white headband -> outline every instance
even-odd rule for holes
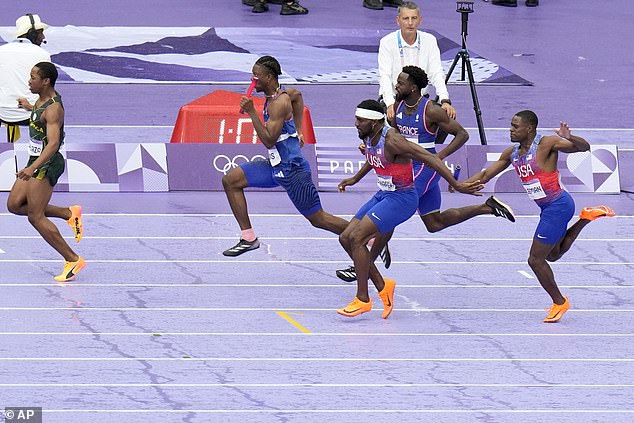
[[[384,114],[380,112],[373,110],[361,108],[356,108],[355,115],[357,117],[366,119],[377,120],[384,119]]]

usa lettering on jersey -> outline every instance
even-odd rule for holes
[[[373,155],[367,154],[366,156],[368,163],[374,167],[378,168],[382,168],[385,169],[385,167],[379,157]]]
[[[518,174],[521,178],[525,178],[530,176],[534,176],[535,174],[530,164],[524,164],[526,165],[522,165],[516,166],[516,170]]]

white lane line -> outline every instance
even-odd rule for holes
[[[391,414],[395,413],[404,414],[471,414],[475,413],[482,414],[627,414],[634,413],[634,410],[616,410],[594,409],[590,410],[542,409],[471,409],[467,410],[457,409],[375,409],[273,409],[260,409],[251,410],[225,409],[173,409],[161,410],[133,409],[115,410],[107,409],[103,410],[71,409],[55,410],[43,409],[43,413],[101,413],[105,414],[118,413],[135,414],[133,413],[150,414],[168,413],[173,414],[189,413],[210,414],[346,414],[350,413],[359,414]]]
[[[141,308],[137,307],[0,307],[0,311],[72,311],[76,312],[81,311],[184,311],[188,312],[197,311],[238,311],[242,312],[249,311],[261,312],[278,311],[280,308],[271,308],[263,307],[259,308],[239,307],[219,307],[215,308],[211,307],[145,307]],[[483,308],[479,309],[471,308],[411,308],[403,309],[395,308],[394,311],[405,312],[414,312],[418,313],[427,312],[449,312],[453,313],[464,312],[511,312],[515,313],[520,312],[544,312],[544,308],[532,309],[515,309],[507,308],[503,309],[491,308]],[[634,309],[576,309],[568,311],[570,313],[634,313]],[[289,308],[285,307],[285,311],[300,311],[331,312],[337,310],[334,308]],[[376,313],[383,311],[378,309],[371,312]]]
[[[139,239],[160,240],[236,240],[236,236],[172,236],[168,235],[160,236],[152,236],[138,235],[136,236],[85,236],[81,239],[106,239],[121,240],[130,239],[135,240]],[[393,237],[389,242],[400,241],[411,241],[415,242],[422,241],[427,241],[431,242],[438,241],[476,241],[480,242],[489,241],[518,241],[527,242],[532,241],[532,238],[486,238],[464,237],[439,238],[427,237]],[[263,236],[259,238],[264,241],[271,240],[297,240],[320,241],[328,241],[339,242],[338,237],[330,236],[317,237],[303,236],[296,237],[290,236]],[[579,238],[574,242],[634,242],[634,237],[632,238]],[[0,239],[31,239],[42,240],[41,236],[31,235],[0,235]],[[66,236],[65,239],[75,239],[71,236]]]
[[[247,362],[374,362],[378,361],[383,362],[579,362],[583,363],[588,362],[592,363],[601,362],[627,363],[634,362],[634,359],[610,358],[495,358],[372,358],[330,357],[264,357],[260,358],[256,357],[173,357],[32,357],[1,357],[0,361],[53,361],[76,362],[91,361],[95,362],[126,361],[152,361],[159,362],[182,361]]]
[[[634,337],[634,333],[512,333],[398,333],[364,333],[344,332],[338,333],[316,332],[312,332],[310,337],[425,337],[562,337],[615,338],[629,338]],[[157,332],[153,333],[147,332],[0,332],[0,336],[126,336],[135,337],[139,336],[143,337],[152,336],[215,336],[238,337],[269,337],[304,336],[304,334],[297,332],[192,332],[188,333],[184,332]],[[0,357],[0,360],[5,359]]]
[[[325,288],[350,289],[350,284],[339,283],[335,284],[245,284],[202,283],[180,284],[158,283],[98,283],[67,282],[63,283],[0,283],[0,287],[40,287],[65,289],[69,287],[77,287],[81,288],[88,287],[148,287],[171,288],[223,288],[227,287],[234,288]],[[452,285],[445,284],[437,285],[417,285],[399,284],[399,288],[424,289],[518,289],[535,289],[542,290],[541,286],[531,285]],[[557,285],[561,288],[572,289],[633,289],[634,285]]]
[[[240,265],[247,263],[256,264],[349,264],[350,260],[249,260],[239,259],[195,260],[173,259],[87,259],[87,263],[136,263],[140,264],[155,263],[190,263],[194,264],[229,263]],[[521,261],[413,261],[392,261],[392,264],[421,265],[419,264],[434,265],[463,265],[526,265],[525,259]],[[548,263],[552,266],[571,265],[577,266],[594,265],[627,266],[634,265],[634,262],[588,262],[584,261],[572,262],[556,261],[558,262]],[[0,259],[0,263],[59,263],[60,259]]]
[[[316,388],[334,388],[338,387],[345,388],[418,388],[469,387],[514,388],[518,387],[527,388],[533,387],[584,388],[633,388],[634,384],[571,384],[549,383],[527,383],[523,384],[503,383],[418,383],[0,383],[0,387],[31,387],[35,388],[48,387],[119,387],[132,388],[145,387],[178,388],[182,387],[189,388],[241,387],[246,388],[301,388],[305,387]]]
[[[525,277],[529,279],[534,279],[534,276],[525,271],[521,270],[519,270],[518,273],[519,273]]]

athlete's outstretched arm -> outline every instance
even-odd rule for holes
[[[435,170],[457,191],[465,194],[482,195],[479,191],[485,187],[479,181],[459,182],[454,178],[452,173],[436,155],[430,153],[419,145],[408,141],[400,134],[394,130],[390,130],[387,135],[385,143],[386,151],[395,157],[400,156],[413,160],[421,161]]]
[[[560,122],[560,128],[554,132],[560,137],[551,137],[556,138],[556,142],[553,145],[553,149],[567,153],[571,153],[588,151],[590,148],[590,144],[583,138],[571,134],[571,130],[566,122]]]
[[[514,147],[509,147],[501,154],[499,159],[488,167],[476,173],[464,181],[467,182],[480,181],[484,184],[503,171],[511,164],[511,154]]]
[[[364,177],[372,170],[372,166],[366,161],[359,171],[351,178],[347,178],[341,181],[338,186],[338,189],[340,192],[344,192],[346,187],[354,185],[360,181]]]

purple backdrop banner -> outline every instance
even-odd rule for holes
[[[260,159],[266,159],[266,148],[260,144],[206,144],[167,144],[167,153],[169,172],[169,182],[170,190],[176,191],[181,190],[222,190],[222,177],[233,168],[238,166],[242,163]],[[314,145],[306,144],[301,151],[313,170],[317,167]],[[313,171],[313,182],[317,185],[317,176]],[[273,190],[281,190],[280,187]]]
[[[160,143],[122,144],[72,144],[65,144],[60,151],[66,160],[66,170],[55,187],[55,191],[120,192],[146,192],[176,190],[222,190],[222,178],[228,171],[244,162],[265,158],[266,150],[263,145],[241,144],[166,144]],[[590,152],[559,155],[559,168],[562,182],[569,192],[619,193],[621,188],[617,148],[613,145],[593,145]],[[332,144],[323,142],[316,145],[305,145],[302,151],[313,170],[313,180],[321,191],[335,191],[340,181],[353,175],[363,164],[365,160],[358,150],[356,142]],[[507,145],[467,145],[444,162],[452,172],[458,164],[462,169],[459,179],[463,180],[497,160]],[[28,159],[26,142],[19,142],[14,145],[0,143],[0,190],[9,191],[15,180],[15,153],[17,155],[19,169],[23,167]],[[487,184],[485,192],[524,192],[514,169],[510,167]],[[369,175],[351,190],[376,191],[376,176]],[[624,178],[624,188],[632,190],[631,180]],[[446,182],[442,181],[442,189],[446,191]]]
[[[67,143],[59,150],[65,159],[65,170],[55,187],[55,191],[92,192],[146,192],[169,191],[165,143],[122,144],[106,143]],[[15,169],[13,145],[5,144],[0,146],[0,190],[10,190],[14,180]],[[14,145],[19,167],[23,168],[28,161],[27,142],[20,141]]]

